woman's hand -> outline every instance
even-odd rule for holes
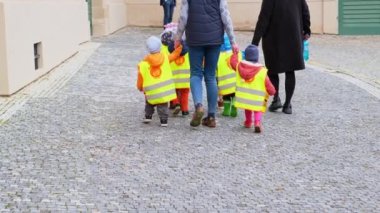
[[[239,54],[239,48],[237,44],[235,42],[232,46],[233,53],[237,54],[238,52]]]
[[[310,34],[304,34],[303,39],[304,40],[308,40],[310,38]]]

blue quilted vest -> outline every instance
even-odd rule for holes
[[[187,25],[186,26],[186,38],[188,46],[221,45],[223,42],[224,26],[221,18],[220,7],[220,0],[188,0],[189,5]]]

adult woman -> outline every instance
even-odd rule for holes
[[[186,28],[186,41],[189,47],[190,66],[191,70],[190,85],[195,107],[195,111],[190,126],[199,126],[204,113],[202,102],[202,80],[204,75],[206,85],[208,108],[208,115],[202,120],[202,124],[209,127],[216,127],[215,117],[218,94],[215,73],[216,67],[219,56],[221,44],[223,43],[223,36],[225,29],[229,37],[230,41],[233,46],[234,51],[238,51],[233,32],[233,26],[227,6],[227,0],[182,0],[182,2],[177,34],[175,40],[176,45],[179,45],[180,39]]]
[[[295,87],[296,80],[294,71],[301,70],[305,68],[302,52],[303,52],[303,40],[310,38],[310,18],[309,11],[306,0],[263,0],[262,6],[261,10],[252,41],[252,44],[258,45],[262,37],[263,43],[263,48],[265,63],[269,71],[269,77],[277,91],[269,108],[270,111],[274,111],[283,107],[282,111],[287,114],[291,114],[292,110],[291,101]],[[286,99],[283,106],[278,94],[279,86],[279,73],[285,73],[285,85]]]

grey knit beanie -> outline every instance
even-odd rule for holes
[[[157,53],[160,52],[161,48],[161,41],[158,37],[152,36],[147,39],[146,44],[148,51],[153,54],[153,53]]]

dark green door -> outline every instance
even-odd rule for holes
[[[92,19],[92,0],[86,0],[86,1],[88,4],[88,14],[90,25],[90,29],[91,35],[93,34]]]
[[[348,35],[380,35],[380,0],[339,0],[339,34]]]

